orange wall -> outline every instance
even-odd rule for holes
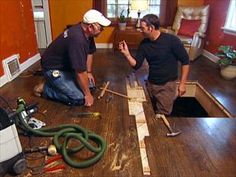
[[[54,40],[60,33],[64,32],[63,31],[66,27],[66,25],[71,24],[75,24],[82,20],[83,14],[88,10],[92,8],[93,0],[50,0],[49,3],[51,19],[52,35]]]
[[[178,5],[185,6],[200,6],[204,4],[204,0],[178,0]]]
[[[38,53],[38,51],[35,32],[32,9],[31,0],[1,0],[0,3],[0,63],[2,63],[2,60],[14,54],[20,53],[20,63],[22,63],[31,57]],[[4,75],[2,64],[0,64],[0,77]]]
[[[51,19],[52,33],[53,39],[54,39],[65,29],[66,25],[71,24],[75,24],[82,20],[83,15],[85,12],[93,7],[93,0],[50,0],[49,2]],[[95,39],[97,43],[111,43],[113,39],[113,34],[114,28],[112,27],[107,27],[99,37]]]

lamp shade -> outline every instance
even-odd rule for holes
[[[143,11],[148,9],[148,0],[131,0],[131,8],[132,10],[136,10]]]

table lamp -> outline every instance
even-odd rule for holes
[[[137,10],[138,17],[136,27],[139,28],[140,28],[140,19],[141,11],[147,10],[148,8],[148,0],[131,0],[131,9],[133,10]]]

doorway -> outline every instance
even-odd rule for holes
[[[34,19],[35,29],[36,33],[37,43],[39,50],[42,50],[46,48],[50,44],[52,40],[51,29],[50,16],[48,0],[32,0],[33,15]]]

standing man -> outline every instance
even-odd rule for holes
[[[92,74],[92,66],[93,54],[96,50],[94,39],[93,37],[97,37],[103,30],[104,26],[109,26],[111,22],[98,11],[93,9],[86,12],[83,17],[83,21],[67,29],[54,40],[49,46],[43,54],[41,62],[44,75],[46,82],[39,84],[35,86],[34,91],[35,95],[44,97],[70,105],[82,105],[89,106],[93,105],[94,100],[89,88],[89,80],[95,84],[94,78]]]
[[[178,78],[178,61],[182,62],[181,63],[181,72],[180,83],[178,87],[178,96],[182,96],[186,91],[186,82],[189,71],[189,58],[187,53],[180,40],[176,36],[169,34],[165,33],[161,33],[159,29],[160,25],[159,19],[156,15],[152,14],[148,14],[141,19],[141,29],[143,34],[146,38],[141,42],[135,58],[130,53],[128,47],[125,41],[119,42],[119,48],[121,52],[125,57],[130,65],[136,70],[140,68],[145,58],[147,60],[149,67],[149,73],[147,85],[147,88],[151,97],[155,102],[155,110],[156,114],[160,114],[169,115],[172,111],[174,101],[177,95],[176,90],[177,86],[176,81]]]

